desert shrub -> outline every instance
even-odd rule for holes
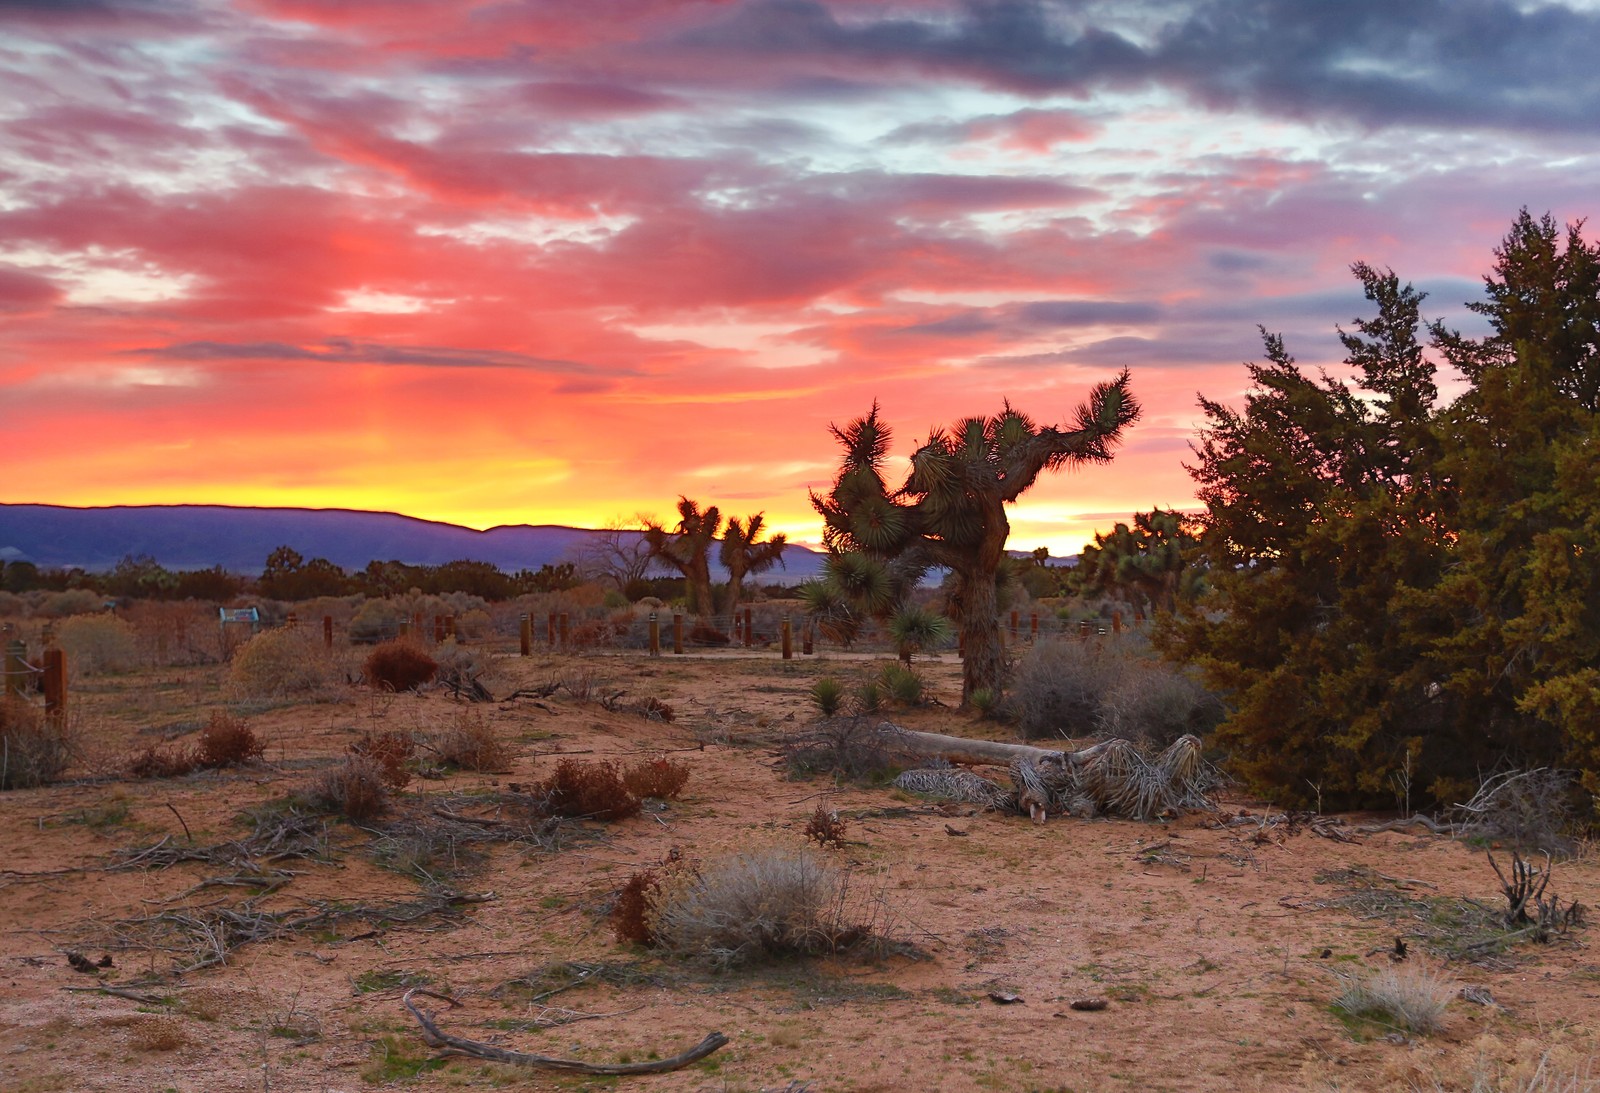
[[[901,664],[889,664],[884,667],[879,676],[878,683],[891,701],[904,706],[918,705],[922,701],[924,690],[924,682],[921,676],[912,669]]]
[[[42,598],[36,605],[33,612],[36,616],[53,619],[100,612],[104,609],[106,601],[104,595],[85,589],[71,589],[66,591],[50,594]]]
[[[1102,705],[1127,674],[1127,662],[1097,641],[1046,641],[1034,645],[1020,663],[1009,697],[1009,706],[1025,738],[1086,736],[1099,727]]]
[[[394,730],[379,733],[365,732],[347,748],[350,754],[370,761],[377,767],[384,785],[393,791],[401,790],[411,781],[412,773],[410,765],[417,745],[411,734]]]
[[[137,663],[138,645],[133,627],[123,619],[107,614],[73,616],[64,620],[55,627],[56,642],[65,651],[70,669],[78,674],[93,675],[128,671]]]
[[[469,696],[481,701],[491,700],[490,693],[484,682],[491,674],[493,662],[490,656],[480,649],[463,646],[452,639],[438,646],[433,655],[436,665],[436,680],[455,694]]]
[[[492,729],[476,711],[462,710],[458,714],[453,724],[431,737],[429,744],[442,764],[462,770],[483,771],[502,771],[508,768],[513,757],[512,749],[497,737]]]
[[[852,905],[847,876],[809,849],[765,848],[736,854],[696,872],[686,872],[667,879],[655,896],[651,928],[657,946],[674,955],[726,967],[767,959],[833,954],[873,939],[871,926],[847,921]]]
[[[386,599],[370,599],[361,604],[352,617],[348,626],[349,641],[354,644],[375,644],[395,638],[399,633],[401,614],[394,603]]]
[[[786,765],[792,776],[801,777],[822,773],[838,774],[854,780],[877,782],[887,780],[902,768],[905,756],[892,744],[892,739],[879,732],[877,720],[860,716],[843,716],[824,719],[802,732],[788,737],[782,746]]]
[[[370,758],[351,754],[343,762],[314,779],[303,795],[314,807],[341,814],[352,821],[370,820],[383,814],[389,806],[389,792],[385,783],[383,768]]]
[[[0,590],[0,618],[21,618],[27,613],[27,602],[20,596],[11,592]]]
[[[367,684],[374,688],[398,693],[412,690],[432,680],[437,672],[438,666],[434,658],[413,641],[395,639],[378,644],[367,657],[363,666],[363,675]]]
[[[677,798],[689,780],[690,769],[687,763],[660,756],[629,766],[622,774],[622,781],[627,790],[636,797],[666,800]]]
[[[832,677],[822,677],[815,682],[810,691],[811,696],[823,717],[833,717],[839,713],[845,694],[845,687],[840,681]]]
[[[585,763],[571,758],[562,758],[550,777],[536,784],[535,792],[543,796],[547,813],[554,816],[618,820],[637,815],[641,809],[641,800],[626,787],[614,762]]]
[[[494,636],[496,632],[495,621],[488,611],[475,608],[458,616],[456,622],[456,632],[462,638],[474,641],[481,641]]]
[[[840,848],[844,845],[847,824],[836,811],[828,809],[823,803],[819,802],[808,820],[803,832],[806,838],[825,848]]]
[[[128,605],[121,613],[135,631],[140,662],[161,666],[189,665],[215,663],[223,659],[223,646],[215,610],[194,603],[182,602],[142,601]]]
[[[675,711],[671,705],[653,696],[644,699],[638,703],[634,707],[640,715],[648,720],[669,723],[675,721]]]
[[[1351,975],[1341,977],[1343,989],[1333,1007],[1352,1017],[1364,1019],[1419,1035],[1429,1035],[1441,1027],[1447,1006],[1458,989],[1439,972],[1410,964],[1383,969],[1363,978]]]
[[[619,942],[650,946],[655,943],[655,935],[651,927],[653,898],[660,889],[662,877],[656,868],[647,868],[633,874],[618,893],[609,915],[612,927]]]
[[[242,700],[256,700],[295,697],[321,698],[330,696],[342,681],[338,664],[323,647],[321,635],[308,628],[278,628],[258,633],[238,649],[231,664],[227,690],[231,697]]]
[[[177,777],[192,773],[198,768],[194,749],[180,745],[169,746],[151,745],[133,754],[127,764],[128,774],[134,778],[153,779]]]
[[[70,731],[63,722],[45,717],[36,707],[17,697],[0,694],[0,790],[31,788],[53,781],[60,776],[70,763],[74,750]]]
[[[1000,708],[1000,702],[993,690],[989,688],[977,688],[969,695],[969,700],[973,708],[985,719],[993,718],[998,715]]]
[[[195,750],[195,761],[201,768],[216,769],[260,760],[264,757],[265,747],[249,726],[241,719],[223,711],[214,711],[201,731]]]
[[[1160,664],[1151,664],[1140,668],[1129,668],[1105,697],[1100,712],[1100,727],[1107,734],[1163,748],[1186,733],[1204,738],[1220,723],[1225,712],[1220,701],[1187,673]]]

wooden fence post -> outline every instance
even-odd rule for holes
[[[291,611],[286,617],[286,627],[289,629],[293,629],[297,628],[298,622],[297,615]]]
[[[527,657],[531,655],[532,635],[532,627],[529,614],[522,613],[519,620],[520,642],[520,656]]]
[[[435,614],[433,621],[433,639],[435,644],[439,644],[443,642],[445,638],[445,629],[444,616],[441,614]]]
[[[402,640],[409,639],[411,632],[411,623],[409,619],[402,618],[399,622],[399,630],[398,637]]]
[[[1014,609],[1010,613],[1010,636],[1013,642],[1017,639],[1019,631],[1019,611]]]
[[[674,654],[680,655],[684,654],[684,643],[683,616],[679,613],[673,613],[673,636]]]
[[[1112,631],[1114,635],[1120,635],[1122,631],[1122,615],[1120,611],[1114,611],[1112,615]]]
[[[323,618],[323,632],[324,644],[326,649],[332,649],[333,645],[333,619],[331,615],[325,615]]]
[[[660,656],[660,634],[658,618],[656,612],[651,612],[648,617],[649,635],[649,655],[654,656]]]
[[[791,660],[793,655],[791,621],[790,616],[786,614],[782,618],[781,638],[782,660]]]
[[[553,650],[557,645],[558,640],[557,619],[557,612],[551,612],[548,614],[546,636],[547,634],[547,643]]]
[[[43,656],[43,684],[46,714],[47,719],[59,725],[65,721],[67,705],[67,678],[65,666],[65,652],[59,648],[52,647],[45,650]]]
[[[447,640],[459,640],[456,625],[456,618],[452,613],[445,616],[445,635]]]
[[[814,631],[812,626],[809,622],[802,630],[802,654],[807,656],[814,655]]]
[[[752,609],[747,607],[743,612],[744,640],[744,646],[749,649],[753,644],[752,623]]]
[[[561,648],[565,649],[568,645],[569,625],[569,616],[567,612],[561,612],[558,617],[559,621],[559,640]]]

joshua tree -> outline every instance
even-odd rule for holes
[[[959,623],[966,650],[963,678],[963,702],[979,688],[1000,694],[1003,668],[998,618],[998,587],[1006,563],[1005,544],[1010,530],[1005,508],[1033,485],[1043,471],[1111,460],[1113,448],[1140,413],[1126,370],[1113,381],[1097,385],[1069,428],[1040,426],[1008,404],[995,417],[962,419],[949,432],[938,428],[912,456],[910,473],[901,487],[891,490],[882,477],[891,437],[875,403],[868,415],[832,432],[844,449],[839,475],[828,495],[812,494],[811,501],[824,520],[824,539],[831,551],[859,553],[874,559],[912,559],[915,563],[949,568],[952,577],[951,612]]]
[[[708,553],[721,525],[721,514],[715,505],[701,511],[697,502],[681,496],[677,508],[681,517],[675,529],[669,532],[660,523],[646,522],[643,534],[649,546],[651,558],[676,570],[684,576],[688,585],[689,611],[699,614],[710,614],[714,610]]]
[[[769,569],[774,565],[784,565],[783,552],[786,545],[786,536],[781,533],[774,535],[766,542],[757,542],[764,530],[764,513],[755,513],[742,522],[737,517],[729,518],[720,549],[719,559],[729,572],[728,612],[736,616],[740,603],[743,579],[748,575],[754,575]]]

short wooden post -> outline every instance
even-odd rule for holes
[[[1031,613],[1030,620],[1030,641],[1036,643],[1038,638],[1039,628],[1039,621],[1037,613]]]
[[[297,628],[298,620],[296,614],[291,612],[286,617],[286,628],[293,629]]]
[[[1019,611],[1014,609],[1010,613],[1010,636],[1013,642],[1017,639],[1019,631]]]
[[[424,619],[421,612],[415,612],[412,617],[412,632],[413,636],[418,642],[422,642],[426,640],[426,633],[424,627]]]
[[[557,645],[558,636],[557,623],[557,613],[551,611],[548,616],[546,634],[548,645],[553,648]]]
[[[1079,638],[1086,639],[1090,634],[1090,622],[1087,620],[1080,620],[1079,627]]]
[[[752,621],[752,609],[746,607],[743,612],[744,636],[744,646],[749,649],[753,644]]]
[[[43,651],[43,684],[46,714],[47,719],[59,724],[65,720],[67,704],[67,680],[64,651],[59,648],[51,647]]]
[[[782,618],[781,638],[782,660],[791,660],[793,653],[792,644],[792,633],[790,616],[786,614]]]
[[[6,644],[4,655],[4,693],[19,696],[23,693],[26,676],[25,660],[26,656],[26,644],[20,640],[12,640]]]
[[[410,636],[412,627],[409,619],[402,618],[399,622],[399,630],[398,637],[402,640],[407,640]]]
[[[741,619],[739,614],[736,610],[732,616],[731,627],[731,635],[734,644],[742,644],[741,625]]]
[[[532,627],[530,616],[526,613],[522,613],[519,620],[520,642],[520,656],[527,657],[531,655],[532,639]]]
[[[447,640],[457,640],[456,618],[452,613],[445,616],[445,636]]]
[[[1112,615],[1112,631],[1114,635],[1120,635],[1122,631],[1122,616],[1120,611],[1114,611]]]
[[[649,655],[654,656],[660,656],[660,634],[658,618],[656,612],[651,612],[648,617],[649,637]]]
[[[673,636],[674,654],[680,655],[684,654],[684,635],[683,616],[679,613],[674,613],[673,620]]]
[[[814,655],[814,631],[812,625],[808,624],[802,629],[802,654],[807,656]]]
[[[435,644],[441,644],[445,639],[445,627],[444,616],[441,614],[436,614],[433,619],[433,639]]]
[[[323,618],[323,635],[325,648],[330,649],[333,647],[333,619],[331,615],[325,615]]]
[[[569,615],[565,612],[561,612],[558,617],[559,625],[559,644],[564,649],[568,646],[569,624]]]

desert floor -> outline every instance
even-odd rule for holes
[[[815,720],[809,687],[824,673],[852,681],[882,661],[724,652],[695,657],[497,655],[489,685],[497,696],[563,678],[575,684],[548,696],[469,705],[440,692],[381,697],[353,688],[332,702],[251,706],[240,711],[268,748],[262,764],[168,779],[134,780],[118,772],[132,751],[192,736],[222,700],[223,667],[170,668],[75,681],[71,702],[84,753],[63,784],[0,794],[0,1090],[236,1091],[482,1088],[704,1090],[1286,1090],[1470,1089],[1475,1074],[1504,1082],[1586,1063],[1600,1022],[1600,967],[1583,928],[1552,944],[1495,945],[1482,924],[1505,902],[1483,849],[1414,829],[1355,836],[1363,816],[1332,823],[1268,823],[1265,805],[1224,795],[1220,810],[1163,823],[1018,817],[929,802],[890,788],[790,778],[782,743]],[[624,881],[672,853],[704,862],[762,845],[797,846],[819,802],[846,821],[846,845],[822,852],[849,875],[857,909],[895,942],[889,955],[792,961],[721,972],[617,942],[606,914]],[[413,780],[390,817],[361,826],[329,819],[318,844],[281,859],[227,848],[251,832],[247,809],[264,816],[372,729],[434,731],[480,717],[514,753],[505,770]],[[683,796],[619,824],[569,822],[545,841],[470,841],[494,823],[453,822],[455,856],[408,851],[405,837],[453,815],[501,821],[506,793],[549,774],[560,756],[630,762],[665,753],[691,768]],[[731,1043],[702,1062],[666,1075],[596,1078],[434,1055],[400,1000],[412,984],[457,998],[460,1008],[421,998],[448,1033],[528,1052],[608,1063],[674,1055],[719,1030]],[[1415,1038],[1335,1013],[1341,978],[1385,969],[1433,971],[1484,1001],[1454,1000],[1439,1033]],[[1007,730],[956,711],[960,664],[952,657],[920,663],[940,704],[882,713],[906,727],[1004,739]],[[1556,865],[1551,890],[1591,906],[1600,903],[1600,863],[1583,853]],[[651,697],[673,707],[673,722],[651,721],[628,707]],[[573,696],[587,684],[593,694],[625,692],[613,711]],[[112,966],[74,970],[70,951]],[[1397,935],[1409,941],[1404,965],[1390,960]],[[1090,997],[1109,1003],[1097,1012],[1070,1008]]]

